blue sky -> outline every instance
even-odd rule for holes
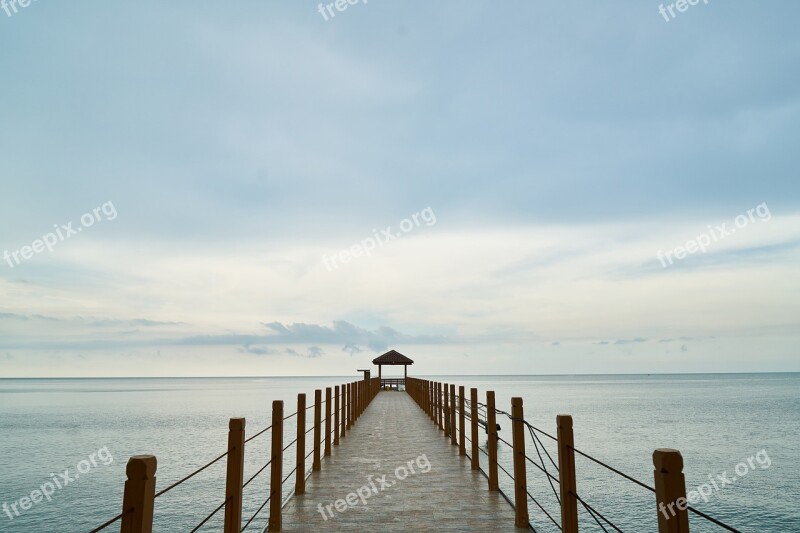
[[[113,218],[100,211],[91,226],[29,259],[0,261],[0,376],[253,375],[348,374],[391,347],[417,360],[418,373],[536,373],[800,371],[800,187],[797,176],[800,133],[800,40],[795,27],[800,8],[796,2],[700,2],[667,23],[654,2],[358,2],[325,21],[314,2],[138,2],[134,4],[36,1],[9,17],[0,10],[0,252],[16,252],[97,208],[113,204]],[[435,216],[365,255],[328,269],[323,261],[426,209]],[[724,223],[736,231],[664,268],[656,252],[671,252]]]

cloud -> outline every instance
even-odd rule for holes
[[[359,346],[355,345],[347,344],[341,350],[349,353],[351,357],[356,353],[358,353],[362,352],[362,350]]]
[[[305,357],[310,358],[317,358],[322,356],[323,352],[318,346],[312,346],[307,348]],[[295,357],[304,357],[303,354],[292,348],[285,348],[285,354]]]
[[[358,353],[347,347],[357,347],[364,344],[375,352],[386,350],[389,346],[399,344],[432,344],[444,342],[444,338],[440,336],[426,335],[410,335],[402,333],[388,326],[382,326],[371,331],[354,325],[346,321],[338,320],[333,322],[333,326],[329,327],[316,324],[300,323],[285,325],[279,322],[266,323],[262,324],[273,333],[269,336],[270,342],[291,343],[305,343],[344,344],[343,350],[352,353]]]
[[[307,349],[307,353],[309,358],[317,358],[322,356],[323,354],[323,350],[317,346],[312,346]]]
[[[256,355],[272,355],[280,353],[276,350],[264,347],[254,346],[246,344],[239,348],[239,351],[243,353],[250,353]]]
[[[185,325],[181,322],[172,322],[158,321],[140,318],[128,319],[102,319],[91,317],[82,317],[78,316],[64,317],[56,317],[37,314],[26,315],[14,313],[5,313],[0,313],[0,320],[31,321],[40,321],[64,323],[78,323],[85,326],[102,328],[105,327],[153,327],[166,326]]]
[[[647,341],[647,338],[637,337],[633,339],[619,339],[614,342],[615,345],[621,345],[633,343],[642,343]]]

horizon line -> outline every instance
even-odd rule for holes
[[[599,373],[539,374],[429,374],[410,377],[448,376],[459,377],[580,377],[603,376],[674,376],[697,375],[744,375],[799,374],[800,370],[782,371],[730,372],[693,372],[671,373],[652,372],[648,373],[641,372],[631,373]],[[234,376],[37,376],[15,377],[0,377],[0,381],[4,380],[69,379],[211,379],[243,379],[266,378],[342,378],[355,377],[351,375],[256,375],[250,376],[242,375]],[[383,376],[394,379],[401,376]],[[356,382],[364,379],[357,376]]]

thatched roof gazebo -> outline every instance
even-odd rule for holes
[[[400,365],[404,366],[404,378],[407,378],[407,366],[414,364],[414,361],[402,354],[394,350],[390,350],[372,361],[373,364],[378,365],[379,369],[379,378],[382,378],[382,365],[388,365],[395,366]]]

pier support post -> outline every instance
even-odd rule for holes
[[[332,391],[331,387],[326,387],[326,407],[325,411],[326,415],[325,420],[325,443],[324,456],[331,456],[331,439],[332,421],[331,417],[332,411]]]
[[[497,452],[498,439],[496,422],[495,395],[495,391],[487,391],[487,422],[489,461],[488,483],[490,491],[499,491]]]
[[[436,382],[430,382],[429,388],[429,392],[431,401],[431,420],[433,421],[434,425],[438,425],[437,414],[436,416],[437,408],[438,404],[436,400]]]
[[[339,416],[340,394],[340,388],[337,384],[335,387],[334,421],[333,426],[334,435],[333,433],[334,438],[333,445],[338,447],[339,443]]]
[[[423,391],[425,406],[425,411],[429,418],[432,418],[431,406],[430,397],[430,383],[427,379],[423,383]]]
[[[305,454],[306,416],[306,395],[303,393],[299,393],[297,403],[297,435],[296,458],[296,470],[295,495],[305,494]]]
[[[479,457],[480,453],[478,440],[479,436],[478,411],[478,388],[471,388],[470,391],[471,395],[470,404],[471,412],[470,416],[471,420],[471,470],[480,470],[480,461]]]
[[[319,471],[321,468],[320,449],[321,437],[321,411],[322,393],[321,389],[316,389],[315,392],[314,419],[314,429],[313,433],[314,437],[312,471]]]
[[[458,446],[457,438],[456,415],[456,391],[455,384],[451,384],[450,387],[450,432],[451,442],[453,446]]]
[[[347,415],[346,418],[347,422],[346,423],[346,427],[348,431],[351,429],[352,423],[352,412],[351,408],[352,400],[352,396],[351,383],[346,383],[347,394],[346,411]]]
[[[573,427],[573,421],[571,415],[557,415],[557,438],[559,471],[562,533],[578,533],[578,519],[576,478]]]
[[[282,483],[283,461],[283,423],[284,403],[280,400],[275,400],[272,406],[272,441],[270,493],[270,511],[268,525],[268,532],[280,532],[282,527]]]
[[[684,464],[681,453],[674,449],[656,449],[653,454],[653,458],[659,533],[689,533],[688,502],[686,497],[685,478],[683,471]]]
[[[437,385],[437,404],[438,402],[437,410],[437,414],[439,426],[441,430],[445,430],[444,419],[444,402],[443,385],[440,381]]]
[[[459,386],[459,456],[466,456],[466,450],[465,446],[466,442],[465,431],[465,411],[464,413],[465,405],[465,386]]]
[[[346,409],[347,398],[346,391],[346,384],[342,384],[341,387],[342,400],[341,405],[341,426],[340,430],[341,434],[341,438],[344,438],[346,434],[346,422],[347,424]]]
[[[224,533],[239,533],[241,529],[243,483],[245,435],[245,418],[230,418],[229,425],[226,482],[226,499],[224,519]]]
[[[527,528],[529,525],[529,518],[527,488],[527,472],[525,450],[525,433],[523,403],[522,397],[513,397],[511,403],[512,425],[513,441],[513,457],[514,473],[515,495],[515,525],[519,528]]]
[[[123,504],[120,533],[152,533],[157,463],[156,457],[151,455],[132,456],[128,462],[126,468],[127,479],[124,486]]]
[[[358,420],[360,416],[360,409],[361,395],[360,382],[354,382],[354,422]]]
[[[449,406],[450,402],[449,395],[449,383],[444,383],[443,388],[443,393],[444,398],[443,405],[443,409],[444,427],[445,437],[449,437],[450,433],[450,413]]]
[[[433,388],[434,399],[435,407],[435,413],[434,422],[438,425],[440,429],[443,429],[442,423],[440,415],[441,411],[441,400],[440,383],[435,381]]]

